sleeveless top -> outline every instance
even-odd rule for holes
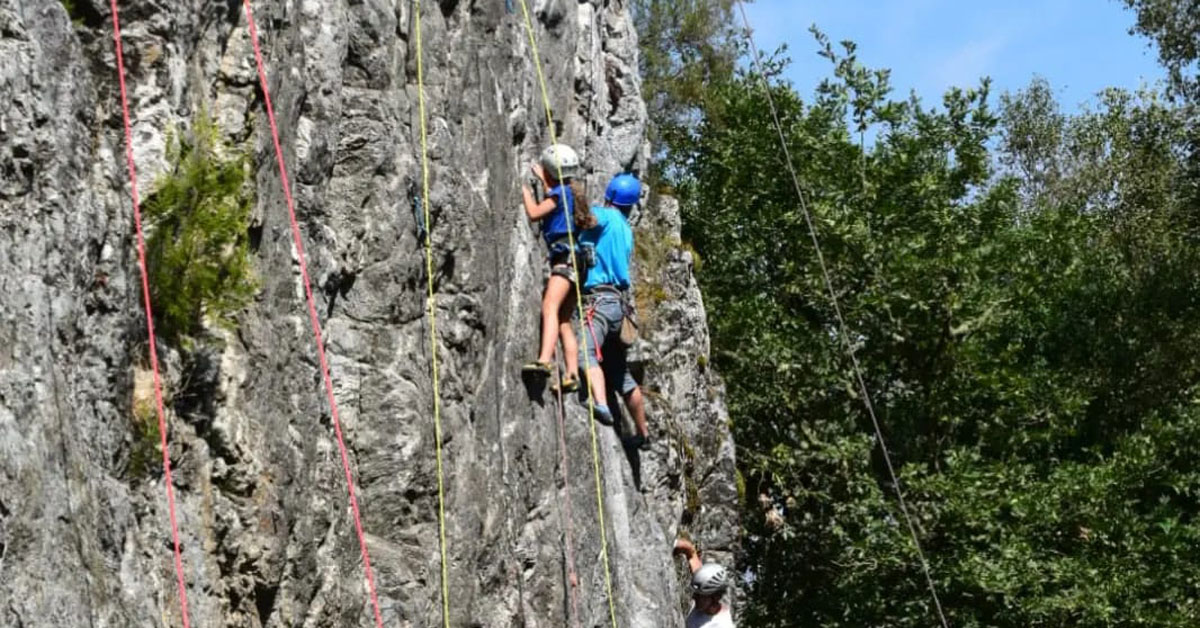
[[[573,220],[574,197],[572,187],[568,184],[560,184],[547,191],[547,197],[554,199],[555,207],[550,214],[542,219],[542,234],[548,246],[560,239],[566,238],[568,233],[568,221]],[[563,199],[564,195],[566,200],[566,207],[563,206]]]

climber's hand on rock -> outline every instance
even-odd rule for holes
[[[531,165],[531,171],[535,177],[545,185],[546,181],[545,173],[543,167],[538,162],[532,162]]]
[[[673,555],[677,555],[681,554],[689,558],[696,555],[696,550],[693,544],[689,541],[681,538],[676,541],[673,551]]]

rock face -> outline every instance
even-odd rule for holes
[[[145,336],[108,4],[98,0],[0,0],[0,456],[0,626],[182,626],[162,472],[138,468],[138,412],[148,399]],[[565,450],[560,447],[557,403],[530,399],[517,371],[536,351],[544,248],[518,205],[528,163],[549,140],[519,0],[422,3],[443,440],[451,626],[610,626],[588,412],[576,399],[565,402]],[[134,0],[120,5],[139,187],[146,197],[165,168],[168,130],[187,127],[200,109],[211,112],[227,139],[255,156],[254,263],[260,292],[230,330],[215,328],[196,346],[160,346],[191,624],[195,626],[369,626],[374,624],[339,455],[325,398],[241,2]],[[433,626],[441,623],[441,578],[425,265],[410,194],[421,182],[413,4],[378,0],[300,0],[254,6],[358,495],[385,626]],[[669,557],[672,540],[682,526],[727,564],[736,548],[738,499],[721,384],[707,369],[708,335],[689,255],[678,243],[678,211],[663,201],[638,218],[639,280],[655,288],[639,301],[647,329],[639,350],[654,440],[650,452],[626,452],[615,430],[597,425],[596,449],[618,626],[681,626],[686,597],[680,564]],[[645,165],[645,109],[639,97],[636,38],[625,9],[617,0],[536,0],[530,5],[560,139],[580,149],[594,201],[612,173]],[[570,561],[578,571],[576,596],[569,582]]]

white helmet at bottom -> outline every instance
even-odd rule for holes
[[[692,580],[693,593],[699,595],[719,595],[727,589],[729,577],[726,568],[716,563],[707,563],[694,573]]]

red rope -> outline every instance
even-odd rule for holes
[[[320,366],[339,448],[357,535],[361,550],[366,578],[377,628],[382,628],[383,623],[359,509],[355,493],[354,482],[342,433],[338,409],[333,389],[330,371],[323,347],[321,328],[307,270],[301,237],[283,156],[280,145],[279,136],[269,91],[265,68],[258,41],[258,35],[249,0],[243,0],[259,77],[278,164],[283,193],[286,201],[294,244],[296,249]]]
[[[184,628],[190,628],[186,589],[176,514],[171,465],[168,446],[166,421],[162,397],[149,284],[145,254],[145,249],[135,166],[132,149],[132,135],[125,79],[118,10],[116,0],[110,0],[124,128],[127,166],[130,180],[136,232],[138,258],[149,341],[149,351],[153,374],[153,380],[169,514],[174,550],[174,559],[182,618]]]
[[[559,382],[559,387],[557,391],[557,402],[560,452],[561,456],[560,464],[565,496],[563,508],[566,556],[568,563],[568,579],[573,615],[573,626],[579,626],[578,595],[578,578],[573,550],[573,532],[571,510],[571,492],[569,486],[568,464],[565,433],[565,415],[564,411],[561,368],[556,363],[556,372]]]

